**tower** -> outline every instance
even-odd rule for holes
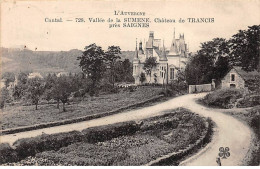
[[[170,51],[168,55],[171,56],[177,56],[179,53],[177,46],[176,40],[175,37],[175,29],[174,27],[173,39],[171,44]]]
[[[139,44],[139,48],[138,52],[140,55],[144,54],[144,52],[142,46],[142,41],[140,41]]]
[[[166,52],[164,44],[164,39],[163,41],[163,45],[162,52],[159,59],[159,64],[160,76],[159,83],[163,84],[167,84],[168,82],[168,58],[167,60]]]
[[[153,46],[154,36],[154,32],[152,31],[150,31],[149,36],[149,38],[146,44],[146,56],[148,57],[152,57],[153,55]]]
[[[140,71],[139,73],[140,69],[139,66],[140,60],[138,56],[137,42],[137,38],[136,40],[136,46],[133,62],[133,76],[135,80],[135,84],[139,84],[139,77]]]

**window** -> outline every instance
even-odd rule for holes
[[[170,79],[174,79],[174,68],[170,68]]]
[[[231,81],[235,81],[235,74],[231,74]]]

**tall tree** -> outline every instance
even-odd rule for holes
[[[108,65],[110,69],[110,70],[111,81],[113,86],[114,88],[115,78],[115,64],[116,60],[122,58],[118,55],[121,54],[121,50],[119,46],[109,46],[107,51],[105,53],[105,58]]]
[[[150,83],[151,81],[151,76],[153,68],[155,68],[157,64],[156,59],[155,57],[150,57],[146,59],[144,63],[144,67],[143,68],[146,73],[146,74],[150,76]]]
[[[95,94],[96,93],[98,89],[98,85],[106,69],[105,64],[105,57],[104,59],[105,54],[101,47],[96,45],[97,44],[92,44],[90,45],[85,47],[85,51],[84,51],[82,56],[78,57],[78,60],[80,60],[80,65],[79,65],[84,73],[90,78],[92,83],[91,86],[91,95]]]
[[[186,72],[185,72],[188,84],[193,84],[210,83],[212,79],[221,79],[223,75],[227,73],[229,66],[228,59],[230,51],[229,50],[229,42],[222,38],[216,38],[211,41],[205,42],[201,44],[201,49],[192,57],[191,58],[186,67]]]
[[[244,70],[248,71],[252,71],[257,69],[259,65],[259,60],[260,56],[259,51],[260,53],[260,25],[254,25],[248,27],[248,30],[239,30],[238,34],[233,35],[231,39],[230,40],[230,46],[231,50],[230,61],[232,65],[236,65],[241,66]]]

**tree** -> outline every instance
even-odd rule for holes
[[[60,97],[60,87],[59,86],[58,79],[56,79],[56,81],[54,82],[56,82],[54,86],[50,89],[51,96],[57,103],[57,109],[59,109]]]
[[[128,60],[130,59],[126,59],[123,61],[120,60],[116,61],[115,66],[115,81],[118,82],[134,82],[134,78],[132,74],[132,63]]]
[[[105,64],[105,57],[104,59],[105,54],[101,47],[96,45],[97,44],[92,44],[90,45],[85,47],[85,51],[84,51],[82,56],[77,58],[79,61],[80,59],[80,63],[79,65],[84,73],[90,78],[92,83],[91,86],[91,95],[95,94],[97,92],[98,86],[99,83],[102,78],[102,76],[104,73],[106,69]]]
[[[5,84],[6,87],[8,87],[10,82],[14,82],[15,80],[15,74],[12,72],[5,72],[4,74],[3,72],[2,79],[6,79]]]
[[[72,90],[71,89],[71,85],[69,77],[63,76],[62,76],[57,79],[57,85],[56,85],[59,96],[59,98],[63,104],[63,112],[67,111],[66,110],[65,107],[65,103],[68,103],[69,99],[68,99],[71,94]]]
[[[16,86],[14,86],[13,93],[14,100],[15,99],[20,99],[24,96],[25,96],[27,88],[28,88],[27,82],[28,80],[28,73],[22,72],[21,71],[18,75],[18,82]]]
[[[45,83],[46,81],[45,85],[45,89],[50,89],[55,85],[57,77],[56,74],[53,74],[53,75],[49,73],[45,79]]]
[[[142,71],[139,78],[139,79],[141,83],[142,85],[143,83],[146,79],[145,75]]]
[[[46,89],[43,95],[45,100],[47,100],[47,101],[49,105],[49,101],[53,98],[53,93],[51,89]]]
[[[112,80],[110,80],[114,88],[115,78],[115,64],[116,60],[122,58],[118,55],[121,54],[121,50],[119,46],[109,46],[107,51],[105,52],[105,56],[106,62],[108,65],[110,69],[111,79]]]
[[[224,76],[222,75],[226,74],[229,68],[228,58],[230,54],[228,41],[222,38],[216,38],[211,41],[205,42],[201,44],[201,49],[193,56],[192,56],[187,65],[185,69],[185,74],[188,84],[193,84],[210,83],[212,79],[216,79],[219,80]]]
[[[146,74],[150,76],[150,83],[151,81],[151,76],[152,70],[155,66],[156,67],[157,64],[156,59],[155,57],[150,57],[145,60],[143,69],[145,70]]]
[[[33,78],[28,80],[27,97],[29,99],[32,101],[32,105],[33,103],[36,107],[35,108],[37,111],[38,107],[37,108],[40,99],[44,92],[44,85],[42,79],[38,78]]]
[[[6,87],[3,87],[0,92],[1,96],[0,101],[0,108],[4,108],[4,107],[6,103],[10,103],[12,100],[10,95],[9,92]]]
[[[260,25],[259,25],[248,26],[248,30],[238,30],[240,31],[236,34],[231,37],[230,41],[230,46],[231,50],[230,61],[232,65],[234,65],[241,66],[244,70],[249,71],[257,70],[257,69],[259,65],[260,51],[259,46],[260,48]]]
[[[18,75],[18,83],[25,84],[27,83],[28,77],[29,74],[24,72],[20,72]]]

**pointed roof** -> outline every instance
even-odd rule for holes
[[[164,40],[163,43],[163,47],[162,52],[160,56],[160,61],[167,61],[168,60],[166,56],[165,46],[164,45]]]
[[[138,53],[137,44],[137,39],[136,41],[136,46],[134,58],[134,61],[139,61]]]
[[[175,27],[174,29],[173,40],[172,41],[169,54],[167,55],[174,56],[175,56],[179,54],[179,51],[178,50],[176,41],[175,36]]]
[[[140,55],[143,55],[144,53],[142,46],[142,41],[140,41],[139,44],[139,50],[138,51]]]

